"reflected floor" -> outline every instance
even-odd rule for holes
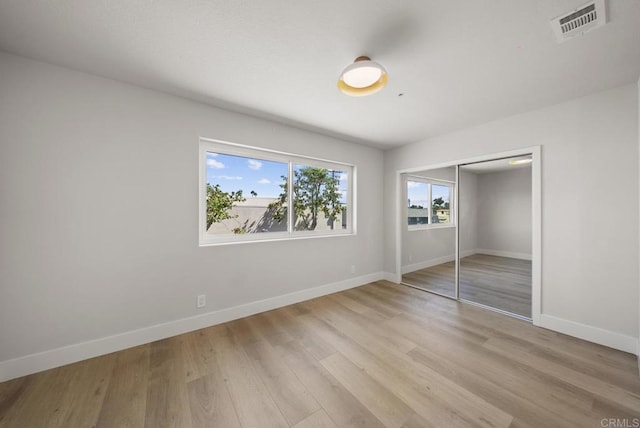
[[[531,261],[480,254],[476,254],[461,259],[460,272],[460,298],[523,316],[531,318]],[[454,261],[402,275],[402,282],[419,288],[453,297],[454,293]]]

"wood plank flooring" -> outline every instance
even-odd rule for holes
[[[407,273],[402,275],[402,283],[451,297],[455,297],[455,262],[452,261]]]
[[[480,254],[476,254],[461,259],[460,272],[460,298],[516,314],[531,318],[531,261]],[[401,277],[404,283],[452,297],[454,296],[454,261],[405,274]]]
[[[600,427],[603,419],[627,420],[629,425],[640,416],[640,383],[635,356],[532,326],[526,322],[404,286],[381,281],[358,288],[6,382],[0,384],[0,427],[301,427]]]

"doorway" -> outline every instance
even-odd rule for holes
[[[419,289],[538,323],[541,310],[540,255],[540,147],[526,149],[408,170],[398,171],[398,186],[401,202],[398,212],[397,258],[398,282]]]

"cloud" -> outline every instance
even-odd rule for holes
[[[341,175],[340,173],[339,180],[342,181],[346,181],[348,178],[348,174],[346,173],[342,173]]]
[[[411,188],[415,188],[420,187],[424,185],[424,183],[412,181],[408,181],[407,183],[407,187],[411,189]]]
[[[219,156],[218,155],[218,153],[208,152],[207,153],[207,157],[211,158]]]
[[[262,165],[262,162],[259,161],[254,159],[248,159],[248,167],[253,170],[257,170],[261,169]]]
[[[220,175],[218,176],[214,176],[214,178],[222,179],[227,180],[241,180],[244,178],[240,176],[232,176],[224,175]]]
[[[271,182],[271,181],[265,178],[262,179],[257,182],[260,184],[270,184]]]
[[[225,168],[225,166],[222,162],[218,161],[217,160],[212,158],[208,158],[206,162],[207,166],[211,168],[217,169],[221,169]]]

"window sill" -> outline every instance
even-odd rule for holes
[[[261,238],[255,238],[231,240],[215,240],[211,239],[207,240],[201,240],[199,243],[199,247],[223,246],[228,245],[244,244],[268,242],[291,241],[324,238],[333,238],[340,237],[357,236],[356,232],[346,231],[341,233],[325,234],[318,234],[311,232],[307,234],[302,231],[300,235],[294,236],[269,237]]]
[[[455,228],[457,224],[440,224],[436,225],[432,224],[431,225],[415,226],[408,226],[407,230],[410,231],[418,231],[431,230],[438,229]]]

